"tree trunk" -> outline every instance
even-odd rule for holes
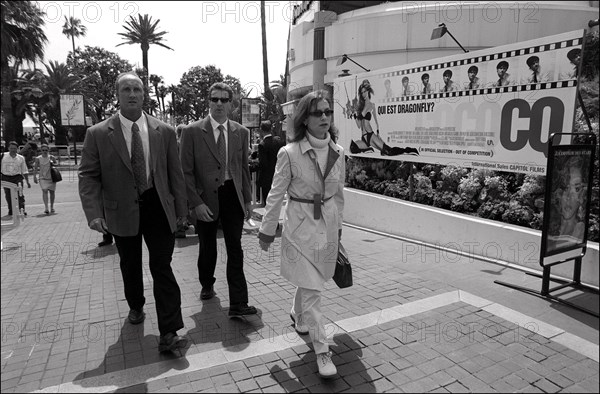
[[[75,52],[75,46],[74,39],[74,35],[71,36],[72,40],[73,54],[74,66],[77,67],[77,60]]]
[[[145,75],[143,79],[144,84],[147,88],[148,84],[149,71],[148,66],[148,58],[149,44],[141,44],[142,48],[143,60],[142,58],[143,63],[143,67],[145,71]]]
[[[264,91],[266,93],[269,89],[268,66],[267,51],[266,28],[265,8],[265,4],[264,0],[261,0],[261,18],[262,40],[263,64]]]

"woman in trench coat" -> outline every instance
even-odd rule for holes
[[[289,143],[279,150],[272,187],[267,198],[265,212],[259,232],[259,242],[262,249],[266,252],[274,239],[283,200],[286,193],[289,197],[284,216],[281,244],[281,275],[297,287],[290,315],[299,334],[310,334],[317,360],[319,374],[323,377],[332,377],[338,373],[331,359],[321,308],[321,295],[326,281],[332,278],[335,268],[342,225],[342,215],[344,203],[345,160],[343,148],[336,144],[337,130],[333,123],[333,105],[325,91],[316,91],[308,94],[301,99],[294,114],[294,129]]]

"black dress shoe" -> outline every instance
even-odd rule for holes
[[[98,247],[102,247],[105,246],[110,245],[114,242],[112,240],[108,241],[109,240],[104,240],[99,243],[98,242]]]
[[[229,317],[242,316],[253,315],[257,314],[257,309],[253,306],[249,306],[246,304],[241,304],[237,305],[234,305],[230,306],[229,313]]]
[[[159,348],[159,352],[173,351],[179,349],[187,347],[187,338],[177,335],[176,332],[170,332],[165,335],[160,337]]]
[[[142,323],[145,319],[145,314],[141,308],[139,311],[132,309],[131,309],[129,313],[128,318],[131,324],[135,324],[134,325]]]
[[[216,294],[216,293],[213,288],[213,286],[209,286],[211,287],[203,287],[201,291],[201,295],[200,296],[202,300],[207,300],[213,298]]]

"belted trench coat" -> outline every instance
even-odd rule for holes
[[[289,197],[284,214],[281,247],[281,275],[295,285],[299,287],[323,291],[325,281],[333,277],[338,251],[339,231],[342,227],[344,202],[345,160],[344,149],[330,140],[327,165],[324,174],[324,188],[313,159],[317,155],[306,138],[301,141],[287,144],[279,150],[272,187],[267,198],[265,212],[259,232],[259,238],[267,242],[273,242],[284,198],[286,194],[290,197],[313,201],[315,194],[322,193],[324,201],[321,208],[321,217],[315,220],[314,203],[295,201]]]

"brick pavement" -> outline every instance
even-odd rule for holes
[[[278,241],[268,254],[259,250],[254,232],[243,234],[250,302],[258,307],[261,315],[246,322],[227,318],[228,297],[223,257],[217,267],[216,297],[206,302],[199,301],[200,288],[196,271],[197,241],[194,236],[178,240],[172,265],[181,288],[185,329],[180,331],[191,339],[189,347],[179,354],[158,354],[158,332],[149,269],[144,269],[147,320],[139,327],[126,323],[128,308],[124,298],[116,247],[96,248],[100,235],[89,230],[76,195],[76,178],[59,184],[63,198],[57,206],[58,215],[44,216],[34,196],[28,198],[29,216],[21,226],[3,234],[2,269],[2,341],[1,392],[45,391],[206,392],[280,392],[284,391],[337,392],[422,392],[429,391],[452,392],[550,392],[561,391],[598,392],[598,323],[569,312],[551,310],[558,316],[551,326],[535,318],[534,312],[548,309],[547,301],[521,295],[526,320],[515,311],[504,309],[502,300],[509,301],[515,292],[498,287],[496,300],[459,296],[464,289],[453,285],[449,273],[444,280],[427,273],[448,268],[442,265],[425,269],[421,263],[399,258],[399,241],[346,227],[343,235],[353,263],[355,286],[342,290],[329,283],[324,293],[323,306],[335,344],[332,348],[340,375],[329,382],[318,378],[312,349],[291,331],[288,314],[294,288],[279,276]],[[460,261],[450,268],[458,272],[466,262]],[[219,239],[219,248],[224,251],[223,239]]]

